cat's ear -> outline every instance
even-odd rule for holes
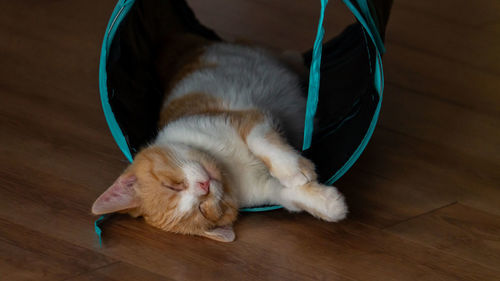
[[[111,213],[123,210],[128,209],[134,208],[139,206],[139,199],[136,194],[134,187],[137,183],[137,179],[135,175],[129,174],[123,174],[101,195],[97,198],[92,207],[92,213],[96,215]]]
[[[226,226],[222,227],[218,227],[209,231],[206,231],[201,235],[220,242],[231,242],[235,240],[235,234],[233,229],[232,226]]]

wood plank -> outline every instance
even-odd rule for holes
[[[469,155],[442,145],[438,145],[399,133],[379,126],[376,131],[369,145],[351,172],[350,172],[336,184],[347,194],[347,198],[351,197],[352,205],[361,206],[367,203],[383,212],[379,215],[374,210],[361,208],[362,213],[371,213],[369,221],[362,221],[380,226],[393,224],[397,218],[414,216],[456,201],[466,202],[470,205],[483,210],[500,214],[500,199],[498,164],[473,155]]]
[[[47,235],[54,238],[64,240],[80,246],[86,245],[89,248],[98,248],[97,239],[94,232],[93,225],[94,218],[90,213],[90,203],[83,197],[79,201],[77,197],[90,193],[76,185],[63,185],[57,184],[55,177],[44,186],[40,180],[38,183],[31,183],[18,176],[3,173],[0,181],[1,207],[1,218],[8,221],[14,221],[18,224]],[[20,187],[23,187],[23,192],[18,191]],[[32,176],[36,179],[36,174]],[[26,177],[25,174],[20,176]]]
[[[114,1],[54,1],[42,4],[36,1],[24,0],[22,1],[10,1],[2,3],[2,15],[0,19],[0,36],[5,39],[0,41],[0,52],[3,62],[0,66],[0,73],[7,78],[2,79],[2,83],[15,83],[16,87],[24,88],[36,85],[51,86],[54,95],[62,88],[66,90],[80,93],[66,96],[74,100],[90,95],[94,96],[96,101],[95,105],[98,106],[97,85],[98,81],[96,72],[100,51],[101,42],[105,31],[106,24],[115,3]],[[30,79],[31,83],[22,83],[26,78]],[[33,32],[34,27],[38,30],[46,32]],[[75,85],[79,86],[75,90]]]
[[[425,167],[420,165],[426,171],[425,178],[432,182],[439,182],[446,183],[444,177],[449,179],[447,184],[456,189],[457,200],[468,202],[478,208],[498,213],[500,204],[497,185],[500,180],[500,168],[498,158],[498,147],[500,147],[500,136],[497,129],[498,121],[485,115],[442,102],[413,95],[409,92],[403,90],[388,96],[385,100],[383,113],[381,117],[381,126],[438,145],[425,152],[421,150],[428,146],[424,143],[413,142],[412,148],[421,151],[413,154],[413,160],[418,161],[422,158],[429,164]],[[392,89],[388,86],[388,91],[395,92],[398,88]],[[406,163],[406,167],[413,165]],[[418,181],[416,177],[411,180]]]
[[[82,106],[44,97],[27,94],[17,91],[10,91],[4,88],[0,87],[0,91],[5,94],[4,101],[0,106],[2,112],[0,121],[4,126],[9,127],[13,130],[19,130],[21,126],[33,127],[35,131],[25,133],[33,135],[41,135],[41,137],[48,138],[53,134],[59,135],[51,138],[59,138],[69,140],[75,138],[85,140],[89,145],[102,147],[109,149],[115,146],[110,135],[107,131],[107,126],[104,119],[99,109],[90,110]],[[89,111],[93,113],[88,116]]]
[[[396,224],[418,215],[454,202],[457,200],[457,195],[451,191],[443,181],[431,184],[412,181],[417,176],[410,172],[400,170],[387,172],[385,171],[366,171],[363,169],[370,169],[372,165],[358,164],[338,181],[334,185],[345,195],[349,209],[349,218],[352,220],[362,222],[368,225],[380,228]],[[383,166],[387,169],[391,169],[394,163],[390,158],[391,163]],[[385,163],[384,156],[378,158],[379,162]],[[395,174],[393,178],[386,177],[388,173]],[[420,176],[425,175],[425,171],[421,171]],[[364,160],[366,164],[368,160]]]
[[[24,281],[31,280],[35,281],[52,280],[61,280],[71,275],[70,270],[75,268],[68,268],[67,265],[61,263],[41,254],[28,251],[4,242],[0,240],[0,272],[5,280],[20,281]]]
[[[86,117],[88,111],[80,107],[67,104],[62,105],[58,102],[47,102],[15,92],[9,92],[8,96],[4,99],[5,103],[0,104],[0,122],[2,126],[0,133],[0,157],[13,164],[18,162],[28,164],[32,167],[50,174],[63,177],[75,184],[82,184],[97,187],[95,195],[102,191],[121,171],[127,163],[104,124],[98,122],[102,117],[99,113],[99,118]],[[110,165],[109,161],[115,162],[114,166]],[[21,159],[30,159],[29,163]],[[90,116],[97,117],[97,113]]]
[[[500,21],[496,21],[484,25],[483,27],[482,25],[482,29],[498,34],[500,33]]]
[[[123,217],[118,217],[106,227],[106,237],[104,251],[112,256],[118,255],[125,260],[160,274],[179,280],[205,279],[210,280],[219,278],[224,275],[226,279],[251,280],[353,280],[333,270],[331,266],[323,262],[314,262],[294,255],[288,255],[281,253],[271,245],[264,246],[259,242],[250,244],[239,238],[240,232],[238,228],[242,224],[237,224],[237,242],[229,244],[222,244],[198,237],[182,236],[164,232],[148,227],[144,227],[143,222]],[[127,250],[122,246],[124,243],[128,244]],[[265,241],[270,238],[261,236]],[[154,260],[150,257],[155,256],[159,258]],[[290,245],[294,249],[297,245]],[[137,258],[137,253],[142,256]]]
[[[500,65],[496,62],[500,59],[500,55],[498,51],[500,47],[500,39],[496,33],[474,27],[459,25],[455,22],[448,22],[439,17],[427,16],[412,9],[403,8],[401,1],[395,1],[386,34],[387,44],[387,54],[392,53],[391,46],[395,45],[418,51],[430,56],[462,64],[462,68],[471,68],[480,71],[493,73],[497,76],[500,75]],[[468,2],[472,6],[480,7],[474,2]],[[424,1],[413,1],[419,3]],[[418,21],[418,25],[413,24]],[[429,64],[430,69],[434,69]]]
[[[497,118],[500,116],[500,102],[497,97],[498,90],[500,87],[498,76],[488,73],[466,67],[462,64],[426,54],[415,50],[395,45],[388,45],[388,51],[384,58],[384,68],[386,79],[390,84],[406,89],[417,92],[421,95],[432,97],[467,108],[490,115]]]
[[[163,281],[174,280],[167,277],[158,275],[132,265],[121,262],[118,262],[81,275],[65,280],[66,281],[89,281],[93,280],[110,281],[135,281],[139,280],[156,281]]]
[[[379,226],[390,225],[401,219],[412,217],[456,201],[464,202],[479,209],[500,214],[500,191],[497,186],[500,181],[500,166],[497,153],[500,141],[496,124],[496,120],[485,115],[444,102],[414,94],[409,91],[388,85],[378,126],[370,143],[352,171],[337,183],[355,209],[353,214],[367,224]]]
[[[92,251],[74,245],[58,239],[54,239],[42,233],[37,232],[23,226],[0,219],[0,272],[3,280],[61,280],[65,278],[97,268],[104,266],[112,262],[112,260]]]
[[[421,246],[397,237],[352,221],[348,221],[338,224],[331,224],[309,219],[307,215],[296,215],[289,219],[290,214],[283,212],[276,212],[271,214],[251,214],[243,217],[239,229],[242,233],[239,239],[250,242],[257,242],[263,234],[271,244],[267,245],[267,249],[273,249],[283,255],[310,262],[316,262],[330,266],[338,273],[360,280],[454,280],[458,279],[467,280],[487,280],[497,275],[495,271],[482,271],[482,266],[450,256],[443,252]]]
[[[386,90],[382,112],[380,118],[380,125],[389,129],[430,142],[449,147],[469,155],[474,155],[481,158],[487,162],[500,163],[500,156],[497,152],[500,145],[500,132],[497,128],[500,123],[500,120],[485,113],[474,111],[442,101],[427,97],[406,89],[388,84]]]
[[[74,269],[78,269],[81,271],[85,271],[104,266],[113,262],[113,260],[95,252],[87,249],[70,244],[62,240],[52,238],[42,233],[30,229],[21,225],[0,218],[0,240],[10,244],[32,252],[36,252],[50,257],[54,260],[57,260],[61,263],[66,263]]]
[[[500,268],[500,222],[500,217],[471,208],[461,204],[455,204],[401,223],[387,229],[388,231],[397,235],[435,248],[460,257],[483,265],[496,270]]]
[[[497,20],[500,13],[500,2],[493,0],[481,0],[475,1],[459,0],[421,1],[401,0],[399,1],[395,1],[394,5],[402,6],[416,14],[423,14],[435,18],[445,20],[457,25],[461,25],[456,28],[460,28],[464,26],[478,27],[492,20]]]
[[[67,181],[59,184],[63,190],[65,184],[67,187],[76,186],[86,186],[95,193],[92,195],[97,195],[105,189],[127,165],[120,152],[117,148],[107,150],[97,146],[93,146],[89,144],[85,145],[85,139],[75,140],[73,142],[65,137],[60,138],[64,133],[49,135],[45,138],[40,136],[34,136],[30,134],[38,130],[27,130],[28,133],[16,133],[10,130],[4,130],[3,133],[9,133],[9,138],[0,139],[0,158],[10,164],[4,167],[4,172],[20,175],[24,173],[33,174],[37,174],[44,173],[43,177],[47,180],[54,180],[63,179]],[[30,159],[30,161],[23,160]]]

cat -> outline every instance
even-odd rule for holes
[[[236,238],[232,225],[237,220],[238,208],[271,204],[279,204],[291,212],[306,211],[318,218],[332,222],[342,220],[347,215],[347,208],[343,197],[336,188],[318,183],[313,163],[302,156],[297,150],[301,145],[303,132],[306,100],[301,89],[297,65],[303,65],[299,56],[282,55],[257,46],[217,42],[209,42],[188,36],[176,40],[175,47],[166,48],[158,58],[159,79],[164,79],[166,95],[159,121],[159,133],[152,143],[138,152],[133,162],[123,173],[93,204],[92,211],[96,215],[123,211],[134,217],[143,216],[146,222],[165,231],[202,236],[223,242],[231,242]]]

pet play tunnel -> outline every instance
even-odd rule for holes
[[[383,36],[392,0],[342,0],[358,20],[336,37],[323,44],[321,53],[322,21],[327,0],[321,0],[323,6],[315,49],[303,54],[306,66],[312,69],[309,81],[304,81],[304,96],[309,91],[305,139],[305,143],[310,142],[310,147],[304,150],[303,154],[315,163],[321,181],[330,185],[341,177],[356,161],[366,146],[374,130],[380,110],[383,90],[383,73],[381,56],[384,51]],[[156,76],[154,68],[155,51],[164,37],[173,32],[184,32],[193,33],[215,41],[224,41],[216,33],[200,24],[191,10],[184,0],[119,0],[109,21],[102,46],[99,77],[100,92],[104,113],[111,132],[119,147],[130,162],[138,150],[153,139],[158,131],[156,127],[164,92]],[[319,93],[313,91],[319,81]],[[314,65],[320,62],[321,66],[315,70]],[[312,117],[316,119],[312,128]]]

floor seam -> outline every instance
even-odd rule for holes
[[[91,269],[87,271],[81,272],[75,275],[68,277],[65,278],[60,280],[61,281],[67,281],[76,278],[85,274],[91,273],[104,268],[121,262],[122,261],[116,260],[118,261],[115,261],[105,265],[99,266],[95,268]]]
[[[459,203],[458,201],[454,201],[452,202],[447,204],[430,210],[428,211],[417,215],[391,224],[380,228],[382,230],[386,230],[402,223],[404,223],[412,220],[438,211],[443,209],[454,205]]]

